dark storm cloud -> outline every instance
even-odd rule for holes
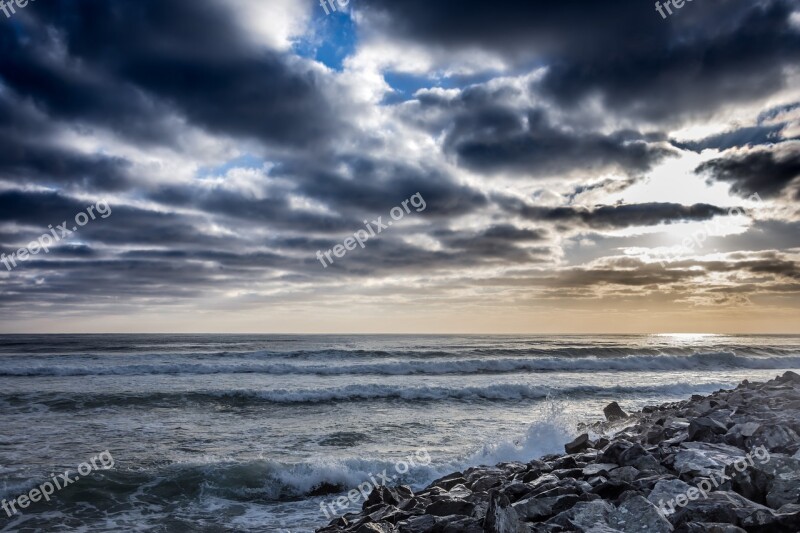
[[[652,143],[665,139],[657,134],[644,135],[636,131],[622,130],[609,134],[557,126],[544,108],[516,108],[509,101],[521,95],[519,89],[510,86],[492,87],[478,85],[466,89],[454,98],[447,98],[434,92],[424,91],[417,95],[415,112],[401,111],[401,115],[408,121],[433,133],[446,132],[444,146],[446,151],[456,155],[460,164],[480,172],[507,171],[519,176],[552,176],[579,170],[589,173],[609,169],[616,169],[629,174],[642,173],[670,154],[670,150]]]
[[[754,126],[741,128],[731,131],[715,135],[696,141],[673,141],[673,145],[679,148],[684,149],[691,150],[699,153],[706,149],[713,149],[724,150],[732,148],[739,147],[770,144],[780,140],[780,134],[786,125],[782,125],[764,126]]]
[[[402,162],[370,157],[366,154],[350,154],[329,162],[328,166],[323,168],[312,160],[295,160],[286,162],[276,169],[273,176],[291,179],[296,185],[296,191],[303,196],[317,200],[343,213],[349,213],[360,221],[364,216],[381,215],[416,193],[420,193],[428,206],[425,212],[425,218],[436,218],[458,216],[475,212],[489,204],[485,194],[465,184],[458,182],[444,171],[421,164],[407,164]],[[346,166],[346,174],[330,170]]]
[[[582,1],[578,2],[518,1],[481,2],[476,0],[431,2],[415,0],[400,3],[389,0],[376,0],[363,8],[370,23],[399,38],[456,50],[468,46],[495,52],[518,64],[541,61],[549,67],[542,80],[534,85],[566,107],[592,96],[600,96],[607,106],[630,116],[650,120],[673,121],[690,114],[710,113],[732,102],[747,102],[769,95],[786,85],[786,69],[800,60],[800,34],[791,25],[790,16],[797,4],[782,0],[757,2],[738,0],[721,3],[689,3],[667,20],[658,15],[652,2],[629,0],[614,2]]]
[[[800,142],[787,142],[767,148],[759,148],[744,152],[736,151],[702,164],[694,171],[699,174],[707,174],[713,179],[729,183],[733,192],[743,196],[755,194],[765,197],[775,197],[790,189],[795,189],[795,198],[800,200],[800,191],[795,187],[800,176]]]
[[[326,82],[321,74],[286,55],[268,50],[255,50],[243,41],[242,30],[233,24],[231,11],[212,1],[183,2],[150,0],[90,0],[75,2],[53,0],[25,13],[31,17],[20,32],[3,32],[0,74],[6,85],[20,97],[29,99],[54,118],[105,127],[141,139],[165,141],[164,134],[176,135],[164,121],[170,110],[203,128],[219,134],[258,139],[266,143],[302,147],[323,140],[345,126],[322,92]]]
[[[629,140],[626,133],[606,135],[595,133],[568,132],[553,125],[543,110],[531,110],[523,117],[516,115],[510,110],[497,106],[484,108],[457,117],[446,141],[447,148],[457,154],[460,162],[464,165],[480,171],[502,170],[515,172],[521,175],[536,174],[552,176],[578,169],[590,172],[611,168],[617,168],[625,172],[640,173],[650,169],[654,164],[665,157],[669,152],[662,148],[652,146],[646,142]]]
[[[566,230],[578,226],[599,229],[617,229],[638,226],[649,226],[690,221],[701,221],[728,214],[727,210],[707,204],[696,204],[688,206],[672,203],[650,203],[597,206],[592,208],[582,207],[545,207],[526,204],[516,199],[500,198],[497,202],[510,211],[528,220],[555,223]]]

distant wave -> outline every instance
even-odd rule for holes
[[[572,358],[562,357],[451,359],[423,361],[404,361],[326,365],[319,364],[261,363],[246,362],[236,363],[211,363],[135,364],[108,366],[73,366],[51,365],[7,367],[0,369],[0,377],[64,376],[141,375],[265,374],[270,375],[387,375],[391,376],[412,375],[479,374],[534,372],[605,371],[627,372],[661,370],[694,370],[698,369],[719,370],[735,369],[778,370],[800,368],[800,356],[748,356],[727,352],[713,352],[688,355],[630,355],[622,357],[594,357]]]
[[[496,384],[484,386],[455,387],[433,386],[409,386],[374,384],[364,384],[318,389],[285,389],[261,391],[251,390],[218,391],[158,392],[148,394],[132,393],[35,393],[0,395],[0,402],[7,408],[21,407],[29,409],[37,409],[42,406],[58,410],[70,410],[119,406],[139,406],[143,405],[166,406],[185,405],[189,403],[215,403],[238,406],[245,406],[253,404],[271,404],[280,405],[379,400],[426,401],[516,401],[542,399],[550,397],[601,396],[611,396],[627,394],[680,396],[700,392],[711,392],[722,388],[731,387],[732,383],[720,382],[702,384],[683,382],[673,384],[649,386],[581,386],[559,389],[538,385],[516,384]]]

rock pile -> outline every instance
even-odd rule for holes
[[[606,410],[608,419],[623,420],[630,425],[610,439],[590,440],[587,433],[565,446],[567,454],[546,456],[526,463],[504,463],[491,467],[475,467],[443,477],[415,494],[407,487],[377,487],[364,504],[362,512],[339,517],[317,533],[473,533],[584,532],[589,533],[734,532],[800,533],[800,375],[789,372],[767,383],[743,383],[733,390],[716,392],[707,397],[694,396],[688,401],[647,408],[628,416],[615,404]]]

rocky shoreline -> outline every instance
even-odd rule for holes
[[[720,390],[706,397],[694,396],[687,401],[646,408],[629,416],[614,403],[605,409],[607,420],[622,427],[611,437],[592,440],[587,432],[565,446],[565,454],[547,456],[524,463],[504,463],[491,467],[475,467],[446,476],[415,493],[408,487],[378,487],[370,494],[361,511],[337,518],[317,533],[462,533],[585,532],[589,533],[630,532],[800,533],[800,375],[790,372],[766,383],[743,383],[733,390]],[[610,428],[605,424],[592,427],[597,434]]]

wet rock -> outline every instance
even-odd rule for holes
[[[492,491],[489,496],[489,504],[484,523],[484,530],[488,533],[525,533],[527,529],[520,519],[515,509],[505,495],[498,491]]]
[[[762,425],[753,435],[745,440],[745,445],[748,449],[764,446],[771,452],[777,452],[781,453],[794,452],[800,440],[796,432],[786,425],[774,424]]]
[[[444,533],[484,533],[484,529],[480,521],[475,518],[459,518],[445,524],[441,531]]]
[[[556,525],[580,531],[589,531],[592,527],[601,526],[611,528],[608,522],[610,515],[615,509],[613,505],[608,502],[601,500],[587,502],[580,502],[576,504],[570,509],[559,514],[547,522],[551,525]]]
[[[607,420],[611,422],[619,420],[628,418],[628,414],[624,412],[617,402],[613,402],[604,408],[603,412]]]
[[[733,492],[725,491],[710,492],[705,498],[699,496],[694,500],[678,496],[676,500],[678,504],[686,503],[682,506],[676,508],[676,512],[668,517],[671,523],[676,527],[689,522],[715,522],[732,524],[737,526],[741,525],[741,521],[759,510],[771,513],[770,509],[749,500]]]
[[[727,433],[728,429],[726,425],[710,417],[702,417],[691,420],[688,429],[688,437],[690,441],[712,441],[715,435],[723,435]]]
[[[640,532],[657,533],[668,533],[673,531],[673,527],[669,521],[659,513],[658,509],[644,497],[640,495],[634,495],[623,502],[614,510],[610,514],[608,521],[610,525],[620,531],[627,533],[636,533]]]
[[[716,523],[711,523],[691,522],[674,531],[677,533],[748,533],[743,529],[730,524]]]
[[[437,523],[435,517],[429,515],[420,516],[411,518],[398,524],[398,528],[401,533],[427,533],[433,531]]]
[[[452,515],[460,515],[467,516],[471,515],[475,505],[468,501],[460,499],[442,499],[444,500],[435,501],[429,505],[425,511],[425,514],[442,517]]]
[[[596,463],[585,466],[582,471],[582,475],[586,477],[596,476],[601,474],[607,476],[613,470],[620,467],[615,463]]]
[[[587,449],[590,445],[589,435],[586,433],[584,433],[571,442],[565,445],[565,450],[567,454],[575,454]]]

